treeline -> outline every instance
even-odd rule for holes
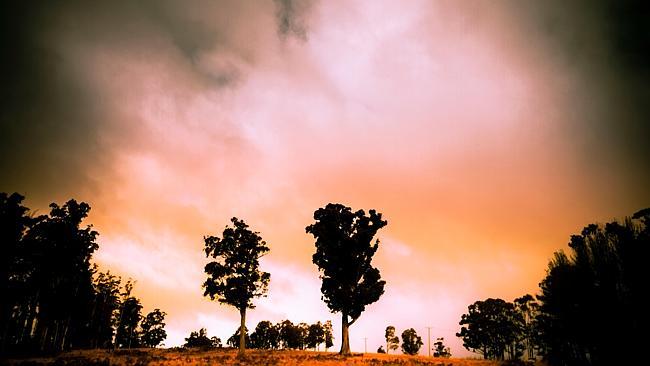
[[[510,303],[500,299],[490,299],[474,302],[459,323],[463,326],[458,334],[467,349],[480,353],[486,358],[495,359],[544,358],[552,365],[596,365],[625,364],[635,361],[634,353],[641,349],[646,337],[641,334],[648,328],[650,322],[644,298],[648,285],[649,272],[647,263],[650,249],[650,209],[645,209],[621,221],[610,222],[604,225],[592,224],[585,227],[579,235],[573,235],[569,241],[570,254],[558,251],[549,263],[546,276],[540,283],[541,293],[535,297],[527,295]]]
[[[91,209],[87,203],[70,200],[62,206],[52,203],[49,215],[37,215],[22,204],[24,197],[16,193],[12,194],[0,193],[0,353],[25,353],[62,351],[73,348],[97,348],[157,346],[165,339],[164,322],[165,313],[157,309],[143,317],[141,301],[132,295],[133,283],[129,281],[122,283],[122,279],[108,272],[99,272],[96,265],[91,264],[92,255],[98,248],[96,241],[98,234],[91,226],[81,225]]]
[[[333,341],[332,324],[329,320],[324,323],[319,322],[312,324],[303,323],[295,324],[288,320],[283,321],[275,324],[269,321],[260,321],[253,332],[249,336],[246,328],[245,343],[247,348],[262,349],[269,350],[286,349],[303,350],[307,349],[320,350],[320,345],[324,345],[326,351],[333,346]],[[189,337],[185,339],[184,347],[189,348],[195,347],[206,348],[217,348],[222,347],[222,342],[220,338],[215,337],[208,338],[206,330],[203,328],[198,331],[191,333]],[[238,327],[235,332],[226,342],[227,346],[235,348],[239,346],[240,331]]]

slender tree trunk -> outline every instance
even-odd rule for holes
[[[245,351],[245,335],[246,335],[245,331],[246,309],[246,307],[242,307],[241,309],[240,307],[240,315],[241,317],[240,330],[239,349],[238,354],[239,356],[243,356]]]
[[[349,335],[348,326],[349,328],[348,321],[348,317],[345,311],[342,315],[342,342],[341,349],[339,353],[339,354],[344,355],[350,355]]]
[[[41,351],[44,351],[46,346],[47,339],[49,327],[45,325],[41,340]]]

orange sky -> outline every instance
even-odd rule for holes
[[[400,331],[412,327],[426,338],[426,326],[432,326],[432,338],[444,336],[456,356],[468,355],[454,335],[462,313],[471,302],[488,297],[513,298],[536,291],[550,256],[586,224],[628,215],[650,203],[650,195],[613,150],[592,155],[591,141],[580,132],[580,109],[599,114],[598,103],[609,95],[590,91],[586,76],[505,2],[358,1],[342,3],[328,1],[297,5],[290,14],[291,31],[277,32],[277,5],[272,2],[198,3],[197,7],[176,9],[178,18],[200,30],[179,27],[174,20],[132,15],[107,32],[114,15],[69,8],[49,23],[48,43],[63,60],[57,70],[62,78],[74,78],[91,97],[98,151],[84,168],[84,179],[77,184],[48,185],[43,178],[31,191],[12,181],[0,187],[25,193],[28,205],[45,211],[47,203],[74,197],[92,204],[91,222],[100,233],[96,262],[102,268],[137,280],[135,292],[142,299],[146,312],[157,306],[167,312],[168,347],[181,344],[190,331],[203,327],[225,340],[238,325],[238,311],[203,299],[203,235],[220,235],[229,218],[236,215],[262,234],[272,251],[262,262],[262,268],[272,274],[269,293],[248,316],[249,329],[261,320],[305,322],[333,319],[338,348],[340,316],[330,314],[320,298],[318,273],[311,261],[314,240],[303,229],[312,222],[313,211],[331,201],[383,213],[389,225],[380,232],[381,245],[374,261],[387,282],[385,295],[364,313],[350,330],[352,351],[362,351],[365,336],[372,351],[382,344],[384,328],[390,324]]]

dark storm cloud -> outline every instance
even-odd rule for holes
[[[304,17],[312,4],[312,0],[274,0],[276,7],[276,13],[278,28],[278,32],[282,37],[293,36],[302,40],[307,40],[307,27]]]
[[[189,4],[183,1],[67,1],[3,2],[0,11],[0,38],[2,42],[2,53],[0,127],[0,190],[19,190],[32,198],[51,197],[55,192],[63,196],[73,196],[83,187],[92,189],[93,181],[88,175],[88,167],[102,166],[110,157],[100,138],[102,126],[111,118],[91,84],[79,70],[78,45],[94,47],[98,45],[115,53],[131,52],[152,60],[162,57],[156,43],[150,40],[168,39],[185,61],[177,67],[194,74],[194,78],[208,88],[233,87],[243,76],[242,66],[255,64],[255,44],[246,40],[247,29],[256,27],[254,14],[266,11],[272,20],[277,9],[276,28],[267,31],[306,38],[306,26],[303,18],[307,3],[282,2],[274,3],[231,1],[196,1]],[[227,61],[208,67],[200,62],[202,54],[214,49],[228,56]]]
[[[570,72],[580,83],[573,113],[575,124],[572,131],[577,143],[585,141],[584,153],[587,160],[605,170],[610,168],[609,164],[624,166],[632,179],[641,180],[640,185],[645,187],[650,181],[650,84],[650,1],[595,0],[570,2],[558,1],[528,2],[512,2],[521,12],[524,22],[528,23],[540,34],[551,51],[551,55],[566,66]]]
[[[92,103],[82,85],[64,69],[61,55],[47,43],[48,29],[57,11],[56,6],[45,2],[38,4],[17,1],[13,3],[3,2],[0,18],[0,36],[2,40],[2,69],[0,121],[0,181],[4,187],[31,193],[44,184],[55,185],[65,189],[83,179],[79,173],[85,162],[83,156],[96,156],[95,145],[96,137],[92,121],[93,115],[89,107]]]

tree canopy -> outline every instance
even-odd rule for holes
[[[399,338],[395,333],[395,327],[391,325],[387,326],[385,331],[386,349],[387,354],[389,350],[397,350],[399,346]]]
[[[370,209],[368,217],[363,210],[353,212],[351,208],[343,205],[330,203],[324,208],[317,209],[314,213],[315,223],[308,226],[306,232],[313,235],[316,240],[316,251],[312,257],[321,272],[322,287],[321,285],[322,298],[332,312],[342,312],[342,339],[341,354],[350,354],[349,344],[348,327],[354,323],[369,304],[376,302],[384,292],[385,281],[381,280],[379,269],[372,266],[371,261],[379,246],[379,240],[372,241],[378,230],[387,225],[387,221],[382,220],[382,214]]]
[[[463,326],[457,336],[462,338],[464,347],[475,352],[481,353],[485,359],[493,359],[504,360],[507,351],[512,359],[517,358],[516,345],[520,336],[522,320],[521,315],[515,311],[514,305],[501,299],[489,298],[483,301],[478,301],[468,306],[468,313],[462,315],[460,323]]]
[[[419,351],[423,343],[421,338],[413,328],[410,328],[403,331],[402,336],[402,343],[401,347],[404,354],[412,355],[416,355]]]
[[[147,347],[155,347],[161,344],[166,338],[167,334],[164,328],[165,326],[164,319],[167,314],[159,309],[155,309],[145,316],[141,323],[141,343]]]
[[[206,257],[215,259],[204,266],[208,277],[203,284],[204,296],[208,296],[213,300],[217,299],[221,303],[233,306],[240,311],[241,324],[240,328],[245,330],[246,309],[255,307],[252,300],[266,294],[271,274],[259,270],[259,259],[270,251],[265,242],[257,232],[251,231],[248,225],[234,216],[231,220],[233,227],[226,226],[223,232],[222,238],[211,236],[204,237]],[[246,348],[245,331],[241,331],[240,336],[239,349],[242,354]]]

